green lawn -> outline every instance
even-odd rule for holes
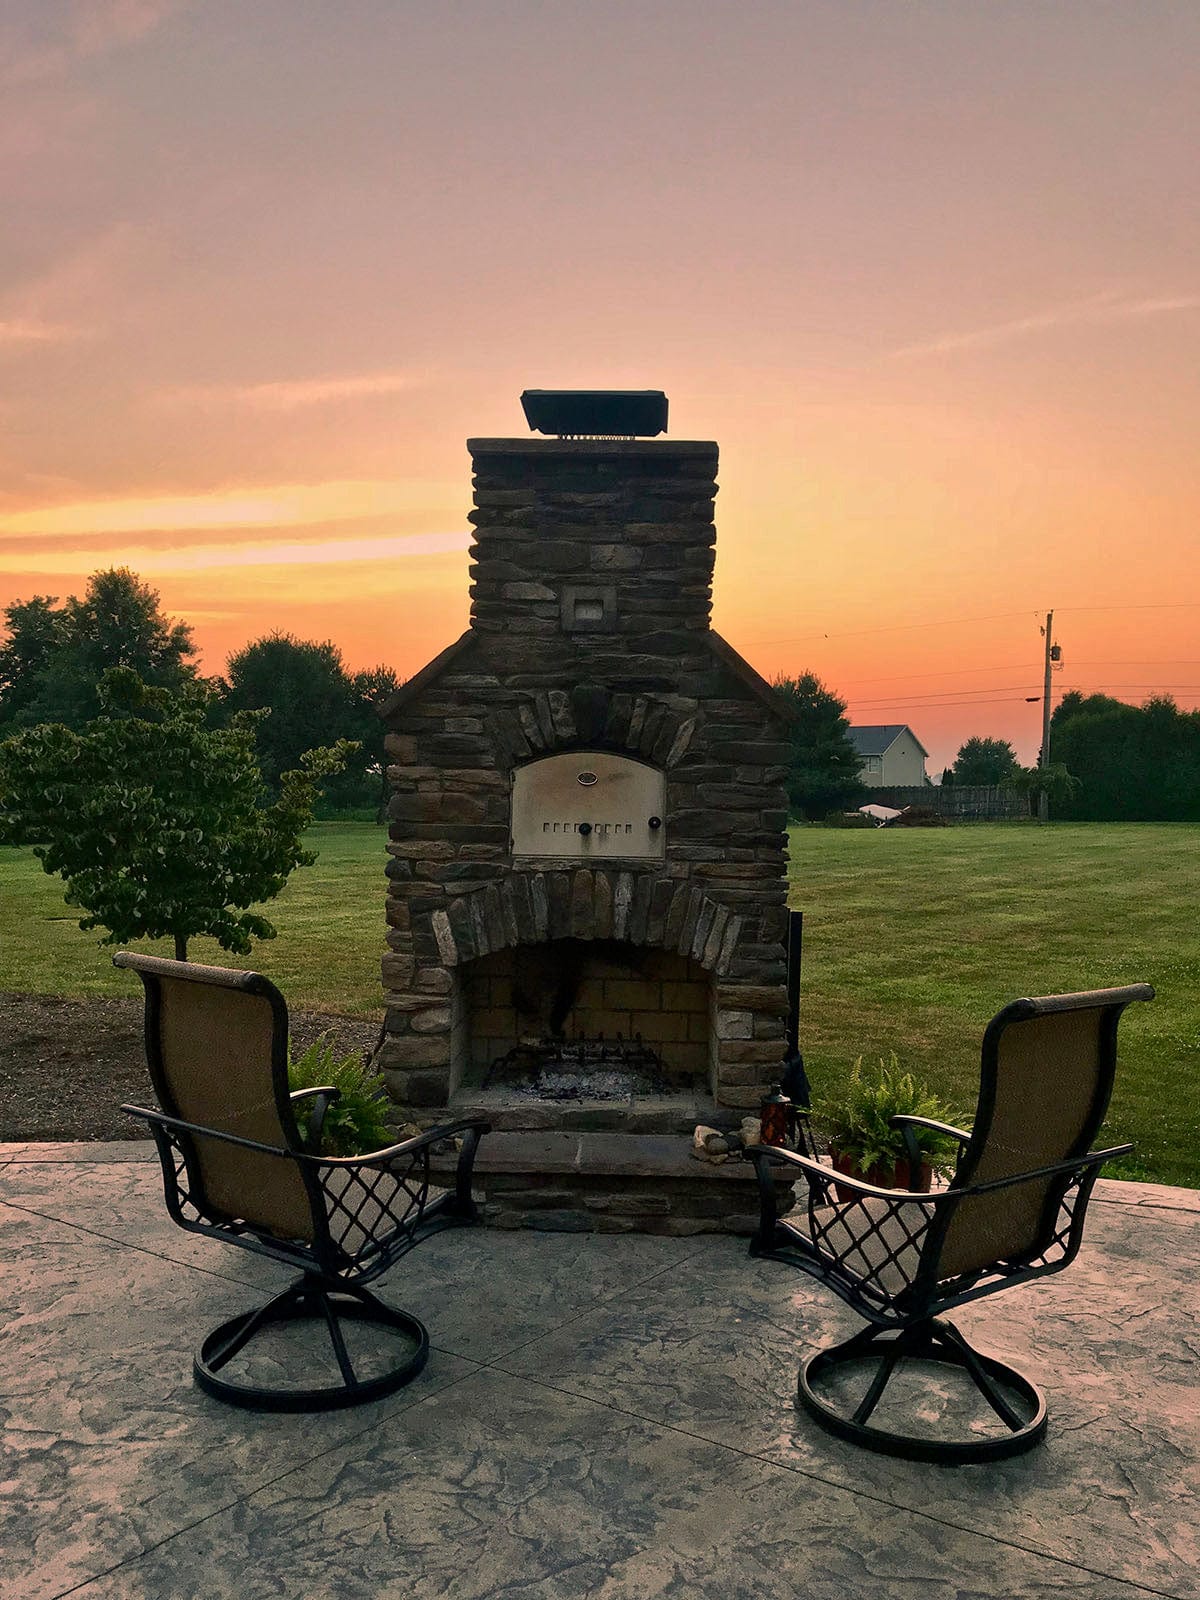
[[[1148,980],[1159,990],[1155,1003],[1130,1009],[1122,1025],[1120,1069],[1107,1134],[1138,1144],[1120,1175],[1200,1187],[1197,1075],[1200,1070],[1200,944],[1196,932],[1196,886],[1200,881],[1200,828],[1184,825],[1062,824],[1045,828],[1005,825],[945,829],[844,831],[806,828],[792,832],[792,903],[806,912],[801,1040],[815,1086],[836,1082],[861,1052],[869,1060],[892,1051],[969,1114],[977,1081],[979,1041],[987,1019],[1015,996]],[[370,1013],[379,1007],[379,957],[383,947],[384,833],[370,824],[319,824],[311,831],[319,862],[298,874],[269,912],[280,938],[258,946],[247,963],[271,975],[296,1007]],[[60,881],[45,876],[29,850],[0,849],[0,989],[77,996],[131,992],[131,985],[64,906]],[[190,951],[195,959],[238,964],[202,939]]]
[[[261,909],[278,928],[278,938],[257,945],[248,957],[229,956],[211,938],[190,941],[189,958],[226,966],[249,966],[272,977],[295,1008],[382,1015],[379,962],[384,949],[386,831],[370,823],[317,823],[305,839],[319,853],[315,866],[295,872],[281,896]],[[64,900],[62,880],[46,875],[30,850],[0,847],[0,990],[79,996],[137,993],[139,984],[111,966],[112,947],[100,947],[97,933],[83,934]],[[174,955],[173,941],[141,942],[130,947],[165,956]]]
[[[1171,824],[1062,824],[1049,826],[983,825],[943,829],[844,831],[809,828],[792,831],[790,903],[806,913],[800,1038],[814,1085],[836,1082],[860,1052],[870,1061],[891,1051],[967,1112],[973,1107],[981,1033],[989,1017],[1011,998],[1148,980],[1156,986],[1157,1000],[1130,1008],[1121,1024],[1118,1077],[1106,1132],[1113,1143],[1132,1139],[1138,1148],[1109,1174],[1200,1187],[1200,941],[1197,936],[1197,886],[1200,882],[1200,827]]]

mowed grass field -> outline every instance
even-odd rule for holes
[[[977,1085],[979,1041],[989,1017],[1012,997],[1149,980],[1159,992],[1155,1003],[1132,1007],[1122,1023],[1119,1073],[1105,1138],[1136,1143],[1135,1154],[1109,1173],[1200,1188],[1200,828],[1185,825],[1058,824],[857,831],[798,828],[791,836],[791,904],[805,913],[801,1042],[816,1089],[840,1082],[860,1053],[870,1062],[893,1052],[969,1118]],[[255,967],[274,978],[295,1008],[379,1014],[386,835],[371,823],[315,825],[309,839],[320,855],[267,910],[280,933],[243,961],[223,954],[211,940],[193,941],[192,959]],[[30,850],[0,848],[0,989],[77,997],[138,992],[63,902],[61,881],[44,875]],[[167,941],[146,948],[171,954]]]

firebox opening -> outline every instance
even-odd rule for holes
[[[543,1098],[577,1100],[704,1093],[711,1080],[712,998],[709,976],[697,962],[676,953],[610,940],[563,939],[496,952],[468,964],[462,973],[465,1054],[461,1087],[499,1089]]]

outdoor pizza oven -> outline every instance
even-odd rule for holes
[[[470,628],[387,702],[390,800],[386,1041],[380,1056],[390,1092],[407,1116],[424,1122],[482,1109],[498,1129],[484,1143],[477,1168],[499,1220],[530,1220],[539,1209],[603,1223],[642,1215],[592,1202],[603,1188],[652,1181],[654,1161],[667,1162],[677,1182],[713,1197],[704,1173],[681,1167],[696,1122],[735,1126],[777,1082],[785,1045],[786,711],[768,684],[710,628],[717,454],[714,443],[574,438],[469,440],[475,478]],[[685,1223],[683,1200],[665,1219]]]

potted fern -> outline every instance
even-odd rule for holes
[[[861,1055],[855,1062],[848,1080],[841,1092],[818,1098],[814,1111],[827,1139],[834,1170],[878,1186],[928,1192],[934,1171],[948,1167],[957,1152],[957,1142],[936,1130],[919,1127],[912,1129],[920,1159],[916,1172],[911,1171],[902,1130],[891,1126],[891,1119],[899,1114],[955,1124],[955,1112],[908,1072],[901,1070],[894,1052],[886,1064],[881,1058],[877,1075],[865,1077]],[[836,1191],[840,1200],[853,1199],[851,1192]]]
[[[300,1055],[289,1055],[288,1071],[289,1089],[294,1092],[328,1086],[340,1091],[336,1099],[329,1104],[321,1128],[321,1154],[338,1157],[367,1154],[391,1145],[397,1138],[387,1119],[390,1104],[381,1074],[372,1071],[358,1054],[337,1055],[330,1034],[322,1033]],[[302,1100],[294,1104],[294,1113],[301,1136],[307,1144],[314,1101]]]

